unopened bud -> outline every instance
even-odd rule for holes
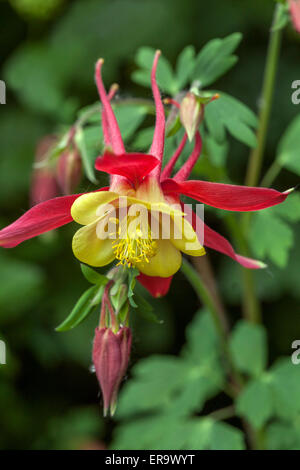
[[[179,110],[181,122],[185,129],[189,140],[192,141],[201,121],[203,113],[203,107],[200,102],[197,96],[192,92],[188,92],[181,102],[180,107],[180,112]]]
[[[40,140],[36,148],[35,159],[35,163],[36,167],[33,171],[30,194],[31,205],[34,205],[52,198],[58,196],[60,193],[56,178],[55,168],[48,160],[48,154],[52,147],[54,147],[57,142],[57,137],[49,135]]]
[[[72,149],[66,149],[60,156],[57,163],[57,170],[56,168],[57,180],[61,190],[64,195],[71,194],[76,188],[80,182],[82,174],[82,166],[80,154],[76,148]]]
[[[300,0],[289,0],[289,5],[291,17],[295,29],[299,34],[300,32]]]
[[[109,409],[111,417],[114,414],[116,407],[118,391],[122,380],[126,372],[128,365],[130,355],[132,338],[130,328],[126,327],[121,327],[116,333],[110,328],[105,327],[101,328],[96,328],[93,349],[93,362],[96,374],[102,393],[103,398],[104,416],[106,416]]]

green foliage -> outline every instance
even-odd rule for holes
[[[249,382],[242,391],[237,400],[237,413],[248,421],[254,428],[258,429],[262,427],[274,413],[272,390],[267,376],[266,376]]]
[[[96,285],[91,287],[83,293],[75,305],[70,314],[56,329],[56,331],[62,332],[76,327],[93,311],[94,307],[100,303],[103,292],[103,288]]]
[[[78,149],[80,153],[82,162],[86,177],[93,183],[96,184],[97,180],[94,173],[94,162],[97,155],[97,146],[98,148],[100,143],[99,138],[100,133],[99,128],[91,127],[84,130],[80,127],[76,132],[75,137],[75,141]]]
[[[244,388],[237,400],[237,410],[238,414],[248,420],[253,427],[259,429],[263,427],[272,417],[276,417],[282,420],[290,420],[296,424],[300,413],[299,395],[300,391],[299,374],[299,370],[291,361],[289,357],[278,361],[272,366],[268,372],[263,374],[259,378],[251,380]],[[277,435],[278,427],[282,429],[281,425],[276,424],[275,426],[270,425],[269,448],[276,448],[279,443],[284,449],[286,439],[285,434],[281,436]],[[298,429],[298,443],[300,434]],[[295,428],[292,433],[294,439]],[[274,439],[278,443],[272,442]]]
[[[210,85],[227,72],[237,61],[237,57],[232,54],[242,39],[242,35],[239,33],[235,33],[223,39],[214,39],[208,42],[199,53],[196,59],[193,74],[194,79],[199,80],[201,88]]]
[[[273,263],[282,268],[287,265],[289,253],[294,241],[294,233],[288,222],[296,222],[300,220],[300,195],[296,193],[290,195],[286,201],[279,205],[257,212],[252,219],[249,235],[249,241],[254,254],[259,258],[263,258],[269,257]]]
[[[178,89],[179,90],[183,89],[188,81],[192,73],[193,69],[195,65],[195,50],[193,46],[186,46],[178,56],[176,63],[176,74]]]
[[[66,99],[65,95],[67,83],[67,78],[70,72],[70,61],[65,60],[64,48],[49,48],[47,44],[42,43],[34,44],[30,44],[23,45],[7,63],[5,69],[4,78],[9,85],[18,95],[23,104],[36,111],[58,117],[64,120],[71,118],[77,106],[77,101],[73,98]],[[53,64],[55,64],[55,73],[52,73],[53,69]],[[77,60],[74,56],[72,60]]]
[[[195,57],[195,51],[193,46],[187,46],[178,56],[174,73],[170,62],[165,58],[161,56],[157,71],[157,78],[159,85],[163,90],[171,95],[175,95],[189,83],[196,80],[201,88],[205,87],[215,82],[218,78],[226,73],[237,61],[237,57],[232,54],[242,39],[241,33],[235,33],[223,39],[215,39],[208,42]],[[135,82],[148,87],[150,83],[150,73],[155,52],[154,48],[146,47],[141,47],[138,51],[135,58],[136,63],[140,68],[132,73],[132,78]]]
[[[264,328],[259,325],[252,324],[244,320],[240,320],[234,328],[230,341],[230,349],[234,363],[237,369],[250,375],[251,376],[255,377],[260,375],[266,366],[267,356],[266,333]]]
[[[121,419],[123,424],[119,425],[112,448],[129,449],[134,443],[135,449],[162,449],[166,448],[187,449],[235,449],[244,447],[242,433],[226,423],[215,422],[213,418],[192,418],[192,414],[196,411],[200,412],[206,400],[213,396],[221,390],[224,378],[220,358],[220,346],[217,333],[209,313],[204,310],[196,314],[187,331],[187,342],[182,351],[180,357],[166,356],[153,356],[138,363],[133,369],[133,377],[123,390],[116,415],[117,419]],[[151,418],[146,414],[151,412]],[[163,432],[168,428],[169,432]]]
[[[291,298],[299,299],[300,291],[300,279],[298,275],[300,251],[300,235],[298,226],[294,224],[293,236],[294,240],[294,244],[290,251],[288,258],[288,262],[284,270],[278,264],[268,263],[268,268],[255,271],[254,275],[255,289],[256,294],[259,299],[270,302],[276,302],[281,296],[285,295]],[[223,257],[221,264],[220,275],[220,286],[222,294],[226,300],[233,304],[237,304],[241,301],[242,295],[241,274],[241,267],[233,261]],[[283,211],[287,201],[283,204],[276,207]],[[252,247],[253,253],[255,248]]]
[[[235,138],[250,147],[256,147],[256,137],[252,129],[257,127],[257,119],[254,113],[246,106],[238,100],[227,94],[220,92],[220,98],[214,101],[207,106],[205,110],[205,122],[211,136],[219,143],[225,142],[226,134],[226,130]]]
[[[300,159],[299,155],[300,137],[300,115],[298,114],[291,122],[281,138],[278,146],[277,159],[278,163],[285,168],[292,171],[298,175],[300,175]]]
[[[100,116],[100,108],[93,112],[94,106],[92,109],[87,107],[78,114],[81,122],[85,122],[90,124],[84,127],[79,126],[75,135],[75,140],[80,152],[86,176],[92,183],[96,184],[97,180],[95,176],[94,165],[96,157],[102,153],[103,147],[103,135]],[[116,106],[114,110],[124,141],[128,142],[141,124],[149,111],[149,108],[143,104],[138,105],[122,104],[120,106]]]
[[[300,428],[299,417],[295,420],[291,421],[283,421],[275,422],[269,425],[267,429],[266,435],[267,447],[270,450],[300,450]]]
[[[147,47],[143,47],[138,50],[135,58],[137,65],[142,69],[134,71],[131,78],[138,83],[149,87],[150,79],[150,73],[153,61],[155,50],[151,48]],[[178,90],[175,77],[174,79],[172,68],[170,64],[167,59],[162,56],[160,59],[157,69],[157,80],[161,88],[171,94],[175,94]]]
[[[81,269],[82,273],[84,276],[90,283],[95,284],[99,286],[103,286],[107,284],[109,279],[105,276],[99,273],[90,267],[84,264],[81,264]]]

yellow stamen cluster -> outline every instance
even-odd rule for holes
[[[153,240],[150,228],[148,228],[147,232],[142,231],[140,226],[137,226],[134,231],[126,229],[126,233],[120,227],[117,233],[118,239],[113,242],[114,254],[119,261],[118,265],[121,265],[131,267],[139,263],[149,263],[149,260],[156,254],[157,246],[157,242]]]

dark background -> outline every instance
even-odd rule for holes
[[[134,84],[130,79],[136,51],[142,45],[160,48],[173,64],[184,45],[193,44],[197,50],[208,40],[238,31],[243,32],[244,38],[238,52],[240,59],[238,65],[216,84],[217,88],[231,93],[256,112],[274,2],[270,0],[189,0],[71,0],[0,0],[1,21],[0,40],[0,78],[7,84],[7,104],[0,106],[0,227],[11,222],[28,208],[28,194],[35,145],[38,139],[73,121],[76,110],[98,99],[93,79],[94,62],[101,56],[106,58],[104,77],[107,83],[118,81],[121,87],[121,96],[151,96],[150,90]],[[96,377],[89,372],[93,331],[97,323],[97,312],[75,330],[58,334],[53,330],[67,315],[80,294],[88,285],[81,275],[79,264],[73,257],[70,242],[75,226],[70,226],[30,241],[12,250],[0,251],[0,338],[5,340],[8,350],[7,365],[0,368],[0,448],[100,448],[108,445],[114,424],[101,418]],[[132,363],[152,353],[177,353],[184,342],[184,329],[198,306],[196,295],[179,272],[167,298],[154,302],[156,313],[165,320],[163,325],[156,325],[137,319],[134,323],[134,340]],[[298,109],[290,103],[291,82],[299,78],[300,41],[292,28],[288,28],[284,35],[267,148],[264,165],[267,169],[272,160],[280,136]],[[270,359],[282,354],[290,354],[291,341],[300,335],[298,293],[294,287],[293,292],[270,292],[263,305],[264,319],[269,331]],[[229,162],[229,174],[235,183],[243,183],[249,149],[232,140]],[[211,258],[219,279],[221,291],[226,293],[226,280],[222,274],[224,263],[234,263],[214,253]],[[276,188],[281,190],[298,184],[298,177],[284,170],[276,182]],[[240,298],[226,295],[231,324],[241,313]],[[267,275],[276,280],[277,271],[270,269]],[[89,189],[89,183],[83,182],[83,189]],[[234,292],[238,287],[233,284],[229,287]]]

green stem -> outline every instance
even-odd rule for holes
[[[235,409],[234,405],[229,405],[229,406],[212,412],[207,416],[216,420],[224,420],[232,417],[235,416]]]
[[[252,270],[240,267],[242,271],[243,299],[243,310],[245,318],[249,321],[253,323],[261,323],[261,310],[260,303],[256,295],[255,288],[255,283],[254,276]],[[232,234],[238,246],[238,250],[245,256],[249,256],[249,251],[248,247],[247,242],[243,234],[241,224],[237,220],[235,216],[228,214],[225,219],[226,223]]]
[[[282,168],[282,167],[277,160],[274,160],[274,161],[266,173],[263,179],[262,178],[261,186],[266,187],[270,187],[280,172]]]
[[[250,155],[245,184],[249,186],[254,186],[258,184],[266,143],[267,133],[272,104],[276,74],[280,50],[281,36],[281,28],[273,28],[277,21],[281,6],[278,3],[275,8],[270,36],[265,68],[259,116],[259,122],[257,134],[257,147],[253,149]],[[243,289],[244,293],[243,308],[246,318],[250,321],[256,323],[261,321],[260,305],[255,293],[255,285],[253,272],[249,270],[243,270]],[[251,213],[246,213],[242,218],[242,227],[245,235],[249,230],[251,219]],[[241,242],[241,251],[243,255],[249,256],[249,248],[246,240]],[[242,238],[239,237],[240,227],[236,229],[237,239]]]
[[[255,186],[258,182],[266,143],[266,139],[273,97],[275,80],[279,56],[281,39],[281,29],[272,27],[270,37],[263,83],[259,117],[259,123],[257,135],[257,147],[252,151],[250,156],[246,179],[246,184],[249,186]],[[273,20],[273,27],[276,22],[280,11],[280,6],[278,3],[275,8]]]
[[[200,301],[207,307],[211,314],[218,333],[221,338],[223,343],[226,342],[226,336],[225,331],[223,327],[222,322],[215,307],[213,300],[207,289],[206,289],[194,267],[185,259],[183,259],[181,270],[189,281],[192,286],[197,294]]]

